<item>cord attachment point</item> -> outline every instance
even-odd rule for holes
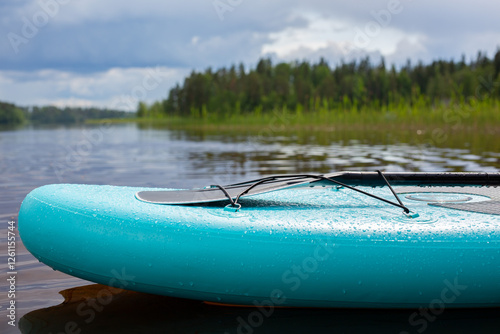
[[[237,203],[234,204],[230,203],[224,207],[224,211],[233,212],[238,212],[240,210],[241,206],[241,204]]]
[[[418,218],[419,216],[419,214],[415,212],[411,211],[406,212],[404,211],[403,210],[403,214],[407,217],[411,219]]]

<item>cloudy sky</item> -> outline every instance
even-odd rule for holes
[[[306,59],[315,62],[322,56],[333,66],[343,60],[350,60],[366,55],[377,61],[383,55],[388,63],[403,64],[407,60],[429,62],[436,59],[460,59],[463,53],[470,60],[481,50],[491,58],[500,46],[500,2],[488,0],[462,1],[440,0],[310,0],[306,1],[290,0],[189,0],[179,1],[157,0],[133,1],[127,0],[0,0],[0,100],[23,105],[93,106],[134,110],[139,99],[149,102],[165,98],[169,89],[193,70],[203,70],[208,67],[217,68],[242,62],[248,67],[254,67],[260,57],[271,56],[274,62]]]

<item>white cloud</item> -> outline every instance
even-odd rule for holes
[[[366,56],[373,58],[383,56],[398,63],[403,62],[408,58],[414,59],[426,55],[425,36],[414,33],[409,33],[388,24],[383,25],[373,19],[363,23],[355,22],[351,20],[312,14],[304,14],[303,18],[307,19],[308,25],[301,27],[289,27],[279,32],[270,34],[271,41],[263,45],[262,54],[274,54],[280,59],[285,61],[308,59],[315,61],[321,57],[331,61],[337,62],[341,59],[350,60]]]
[[[309,49],[314,51],[319,49],[324,48],[333,43],[339,44],[349,39],[349,33],[348,28],[350,23],[346,20],[336,20],[329,18],[322,17],[319,15],[311,13],[302,16],[309,24],[297,27],[287,27],[283,30],[269,34],[270,41],[262,46],[262,54],[274,53],[279,57],[284,58],[288,58],[299,49]]]

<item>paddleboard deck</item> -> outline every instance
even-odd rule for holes
[[[403,308],[426,307],[435,300],[441,300],[449,307],[500,307],[500,216],[492,211],[467,209],[486,205],[498,209],[500,174],[460,174],[434,174],[428,180],[421,174],[405,177],[384,174],[404,204],[420,216],[413,218],[404,215],[401,209],[355,191],[318,181],[304,186],[285,184],[285,188],[240,198],[241,209],[236,212],[223,210],[229,199],[205,203],[170,205],[144,202],[135,197],[140,192],[178,193],[176,189],[162,189],[60,184],[37,188],[25,198],[19,214],[19,231],[25,246],[40,261],[61,272],[99,283],[136,291],[229,304],[262,305],[305,307],[350,307]],[[376,196],[395,199],[380,175],[354,172],[335,176],[339,180]]]
[[[199,204],[224,201],[236,199],[291,188],[322,186],[342,186],[353,187],[361,185],[383,186],[388,184],[422,186],[441,185],[440,189],[427,190],[434,192],[458,192],[456,187],[461,186],[460,192],[488,196],[490,201],[482,203],[429,203],[433,205],[490,214],[500,215],[500,186],[499,174],[477,173],[385,173],[383,178],[381,172],[342,172],[322,175],[320,179],[308,174],[300,175],[282,175],[272,176],[250,181],[222,186],[214,185],[199,189],[167,191],[156,190],[140,191],[136,193],[136,198],[147,203],[176,205],[189,204]],[[443,184],[449,186],[443,188]],[[477,185],[483,187],[478,189]]]

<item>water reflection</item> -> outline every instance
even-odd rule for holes
[[[65,333],[69,332],[94,333],[256,333],[363,333],[373,332],[380,333],[422,332],[424,328],[423,316],[414,317],[411,323],[409,319],[415,311],[411,310],[318,309],[310,309],[238,307],[211,305],[196,301],[158,296],[121,290],[111,292],[113,288],[96,284],[60,291],[65,300],[62,304],[33,311],[25,315],[20,321],[21,333]],[[430,320],[425,322],[425,333],[496,333],[500,325],[499,309],[446,309],[437,316],[432,313],[427,314]]]
[[[188,158],[197,167],[207,166],[211,172],[221,172],[221,167],[216,164],[227,164],[222,168],[225,173],[240,175],[247,173],[260,174],[271,174],[295,172],[314,172],[323,173],[342,170],[372,170],[382,168],[388,171],[477,171],[492,172],[500,170],[500,132],[496,131],[483,132],[446,129],[381,129],[364,127],[356,129],[293,129],[270,133],[261,129],[246,129],[225,127],[219,128],[172,129],[152,124],[139,124],[138,127],[152,136],[166,140],[192,142],[211,149],[191,152]]]
[[[286,145],[290,144],[327,146],[334,142],[345,146],[368,145],[392,145],[404,143],[410,146],[422,149],[433,147],[442,148],[464,149],[481,156],[483,152],[500,152],[500,128],[486,129],[482,132],[475,129],[461,129],[434,127],[426,129],[413,128],[409,126],[405,128],[391,127],[372,127],[368,126],[348,127],[337,126],[333,127],[284,127],[277,131],[266,131],[265,127],[258,127],[250,128],[229,126],[215,127],[172,128],[163,124],[147,124],[141,123],[136,126],[142,130],[155,130],[173,140],[184,140],[200,142],[213,141],[228,143],[234,143],[251,141],[266,144],[275,144]]]

